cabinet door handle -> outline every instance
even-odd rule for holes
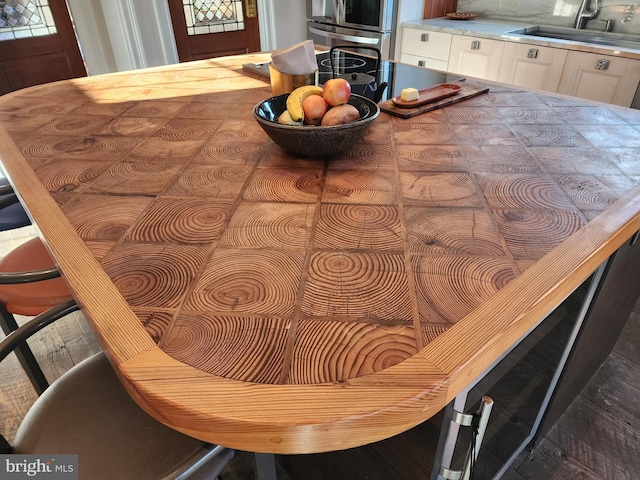
[[[418,66],[420,67],[424,67],[425,65],[425,61],[423,60],[419,60],[418,62]]]
[[[610,60],[600,59],[596,61],[596,64],[595,69],[598,70],[606,70],[609,68]]]
[[[245,16],[248,18],[255,18],[257,15],[257,4],[256,0],[245,0],[245,10],[246,8]]]
[[[479,50],[480,48],[480,42],[478,41],[472,41],[471,44],[471,50]]]
[[[426,33],[422,33],[420,39],[421,42],[427,42],[429,39],[429,35]]]
[[[538,49],[537,49],[531,48],[533,49],[529,49],[527,54],[527,58],[531,58],[533,59],[537,58],[538,54]]]

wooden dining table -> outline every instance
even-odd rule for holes
[[[255,104],[272,96],[268,80],[242,71],[242,64],[268,60],[268,53],[221,58],[76,79],[32,87],[0,97],[0,157],[3,167],[129,394],[149,414],[172,428],[207,441],[246,451],[292,454],[341,450],[391,437],[431,418],[539,323],[640,227],[640,111],[486,83],[488,93],[406,119],[382,112],[358,144],[331,159],[290,155],[272,142],[251,115]]]

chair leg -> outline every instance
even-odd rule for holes
[[[275,461],[275,455],[271,454],[254,453],[255,458],[258,480],[277,480],[276,466]]]
[[[14,351],[17,357],[38,395],[42,394],[48,387],[49,384],[36,359],[27,343],[25,342]],[[0,326],[6,336],[18,328],[18,324],[12,314],[8,312],[4,304],[0,303]]]

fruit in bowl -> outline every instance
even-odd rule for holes
[[[311,95],[302,101],[302,107],[304,115],[303,123],[310,125],[320,125],[327,111],[328,106],[324,99],[321,95]]]
[[[351,94],[351,86],[348,81],[343,78],[334,78],[326,81],[323,86],[322,95],[325,101],[329,106],[333,107],[347,103]]]
[[[346,150],[360,140],[373,120],[378,116],[380,111],[378,105],[368,98],[351,93],[347,101],[336,106],[329,105],[324,98],[321,87],[305,86],[286,94],[275,96],[257,104],[253,111],[254,118],[274,142],[289,153],[312,157],[322,157],[333,156]],[[326,111],[322,113],[326,106]]]
[[[320,125],[325,114],[334,107],[338,107],[347,104],[351,95],[351,86],[348,81],[342,78],[335,78],[327,81],[322,87],[311,85],[301,86],[292,91],[287,99],[286,104],[287,110],[292,123],[297,123],[302,122],[309,125]],[[349,122],[359,118],[352,115],[339,115],[333,112],[332,119],[330,125]],[[290,123],[285,113],[282,123]]]
[[[324,126],[340,125],[352,122],[360,118],[360,111],[352,105],[344,103],[346,104],[341,104],[333,108],[322,117],[320,124]]]

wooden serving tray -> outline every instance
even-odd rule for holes
[[[472,19],[477,17],[477,14],[473,13],[448,13],[444,16],[449,19],[456,20],[467,20]]]
[[[392,100],[389,100],[379,103],[380,110],[386,113],[403,118],[408,118],[466,100],[489,91],[488,87],[484,85],[478,85],[473,82],[465,81],[461,81],[453,84],[461,87],[457,94],[439,99],[419,106],[413,106],[410,108],[396,106]]]
[[[460,85],[446,83],[442,84],[436,85],[427,89],[419,90],[419,97],[417,100],[409,101],[402,100],[400,96],[394,96],[391,100],[393,104],[401,108],[413,108],[451,96],[456,95],[461,89]]]

